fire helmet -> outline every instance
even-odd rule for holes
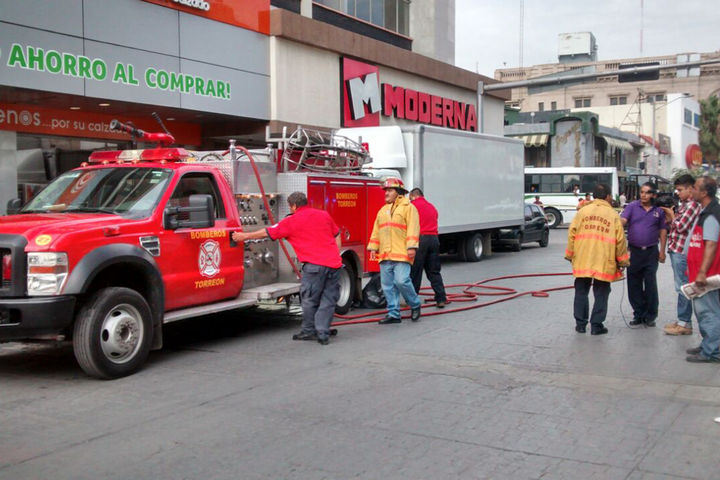
[[[405,188],[404,184],[401,179],[394,177],[387,177],[382,186],[383,189],[395,188],[402,196],[408,192]]]

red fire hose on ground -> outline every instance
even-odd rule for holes
[[[449,300],[454,303],[476,302],[480,296],[502,296],[502,298],[481,303],[434,310],[422,314],[423,317],[439,315],[475,309],[511,300],[528,294],[537,297],[549,297],[549,292],[572,289],[573,285],[521,292],[508,287],[485,285],[487,283],[506,279],[555,276],[569,276],[573,274],[569,273],[539,273],[508,275],[490,278],[473,283],[465,283],[446,285],[445,289],[462,288],[461,293],[451,293],[447,295]],[[385,310],[376,311],[353,315],[334,315],[338,319],[342,320],[331,323],[333,327],[368,323],[375,323],[384,318]],[[433,295],[424,291],[431,290],[431,287],[422,287],[420,293],[423,297]],[[436,303],[428,303],[423,307],[433,307]],[[476,289],[485,289],[491,291],[473,291]],[[400,311],[407,311],[411,307],[405,307]]]

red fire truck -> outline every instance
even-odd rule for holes
[[[89,375],[100,378],[114,378],[131,374],[142,366],[150,350],[162,348],[164,323],[272,301],[298,292],[297,261],[290,250],[287,256],[279,256],[278,243],[267,239],[237,244],[230,239],[233,231],[265,228],[288,212],[285,196],[294,191],[306,192],[311,206],[328,210],[341,230],[343,265],[338,312],[345,312],[360,293],[361,275],[379,268],[367,258],[365,248],[375,214],[384,201],[379,181],[358,173],[368,154],[360,145],[340,138],[300,130],[276,148],[250,151],[232,144],[227,152],[194,152],[168,146],[175,142],[170,133],[148,133],[114,121],[113,126],[159,146],[147,150],[97,151],[81,167],[62,174],[20,209],[19,201],[8,207],[14,214],[0,218],[0,256],[2,260],[2,282],[0,286],[0,342],[36,340],[71,340],[79,366]]]

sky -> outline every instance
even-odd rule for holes
[[[557,62],[558,34],[589,31],[594,34],[598,48],[598,60],[605,60],[693,52],[707,52],[720,51],[720,3],[716,0],[644,0],[642,56],[640,48],[641,14],[640,0],[524,0],[523,66]],[[491,77],[498,68],[520,67],[519,48],[521,0],[455,0],[456,16],[455,62],[457,66]]]

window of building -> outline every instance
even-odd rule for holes
[[[551,104],[551,110],[553,111],[557,110],[557,103],[556,101],[552,101]]]
[[[618,95],[616,96],[611,96],[609,97],[610,101],[610,105],[626,105],[627,103],[627,96],[625,95]]]
[[[539,102],[538,105],[538,111],[542,112],[543,110],[544,112],[544,102]]]
[[[648,93],[646,97],[646,102],[649,103],[653,103],[662,102],[666,101],[666,97],[665,93]]]
[[[693,124],[695,127],[700,128],[700,114],[696,113],[694,113],[693,120]]]
[[[409,16],[410,0],[314,0],[314,2],[344,13],[348,15],[373,24],[378,26],[404,35],[408,35],[409,29]]]
[[[692,125],[693,123],[693,112],[685,107],[684,112],[684,123],[688,125]]]
[[[574,103],[576,108],[590,107],[591,105],[591,98],[589,97],[577,97],[579,98],[575,98],[575,102]]]

